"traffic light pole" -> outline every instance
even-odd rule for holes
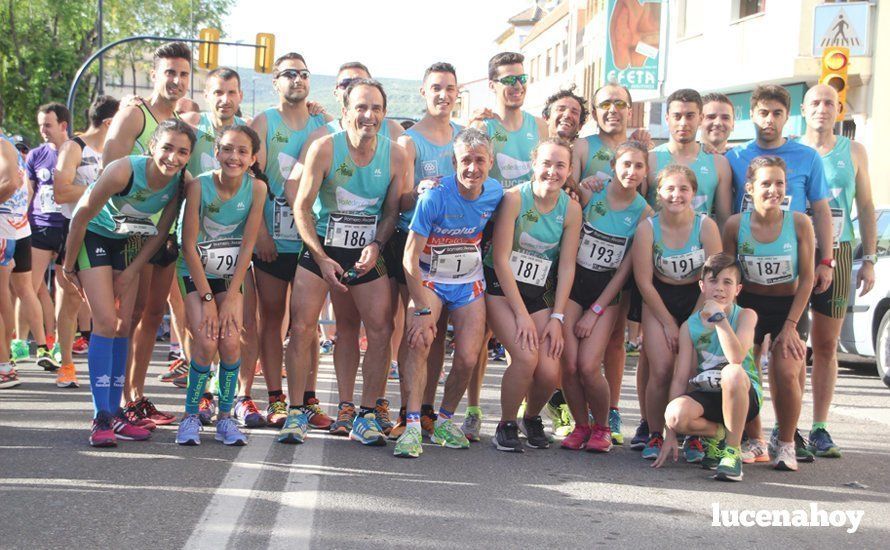
[[[78,85],[83,75],[94,61],[99,58],[107,51],[121,44],[138,41],[186,42],[187,43],[204,43],[209,41],[197,39],[164,37],[148,35],[138,35],[121,39],[105,45],[88,58],[79,69],[76,74],[69,90],[66,104],[69,111],[73,113],[73,109]],[[250,47],[256,49],[266,49],[264,45],[242,43],[223,41],[212,41],[212,43],[220,45],[227,45],[245,47]],[[73,127],[69,123],[68,130],[69,136],[73,136]]]

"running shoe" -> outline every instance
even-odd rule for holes
[[[696,436],[689,436],[687,435],[684,440],[682,448],[687,463],[700,463],[704,457],[705,453],[700,437]]]
[[[288,408],[285,395],[282,394],[274,397],[270,396],[267,410],[266,419],[267,424],[273,427],[282,428],[288,415]]]
[[[189,369],[189,365],[181,358],[177,358],[171,362],[166,372],[158,376],[158,379],[163,382],[170,382],[179,387],[186,387]]]
[[[308,418],[304,411],[298,408],[289,409],[283,425],[277,437],[277,441],[281,443],[298,444],[303,443],[309,429]]]
[[[588,425],[576,425],[572,432],[566,437],[565,437],[561,443],[561,448],[572,450],[580,450],[584,449],[586,443],[590,437],[591,431],[591,427]]]
[[[715,479],[722,481],[742,481],[743,476],[742,465],[741,452],[739,448],[726,446],[723,450],[722,456],[717,467]]]
[[[201,398],[199,404],[199,410],[198,415],[203,425],[207,426],[212,424],[214,415],[216,414],[216,405],[212,395],[204,394]]]
[[[481,434],[482,416],[474,412],[467,412],[464,420],[461,426],[461,431],[468,441],[479,442],[481,439]],[[430,432],[431,435],[435,430],[435,425]]]
[[[778,436],[778,428],[776,425],[771,432],[768,442],[768,455],[771,460],[775,460],[778,450],[779,443]]]
[[[111,419],[107,412],[102,411],[92,422],[91,431],[89,442],[92,447],[116,447],[116,437],[111,425]]]
[[[174,348],[171,346],[168,352],[167,359],[167,361],[174,361],[177,359],[181,358],[181,349],[179,348]]]
[[[388,380],[399,380],[398,362],[392,360],[391,362],[388,374]]]
[[[61,350],[60,346],[58,342],[57,342],[52,345],[51,350],[51,354],[55,361],[61,365],[62,359],[61,354]]]
[[[524,453],[519,437],[517,423],[512,421],[498,422],[495,434],[491,439],[491,443],[497,450],[507,452]],[[539,421],[541,417],[537,417]],[[543,426],[541,428],[543,432]]]
[[[743,442],[741,448],[741,455],[743,464],[750,464],[760,462],[769,462],[770,459],[768,455],[767,446],[765,441],[758,439],[749,439]]]
[[[591,429],[590,435],[585,445],[585,450],[588,452],[593,452],[604,453],[609,452],[612,448],[611,430],[606,426],[598,424],[594,424]]]
[[[395,445],[394,456],[404,458],[417,458],[423,453],[422,442],[422,432],[420,428],[414,426],[410,428],[406,428],[397,441]]]
[[[439,374],[438,385],[440,385],[444,386],[446,382],[447,378],[447,375],[445,370],[444,367],[443,367]]]
[[[338,413],[337,420],[330,426],[330,433],[334,435],[344,436],[348,436],[352,430],[356,414],[355,408],[354,404],[347,402],[341,402],[338,407]]]
[[[40,347],[37,349],[36,360],[37,365],[44,369],[45,371],[54,372],[60,369],[59,362],[54,358],[52,352],[48,349],[44,347]]]
[[[389,401],[381,398],[376,401],[375,410],[374,414],[375,414],[376,421],[382,432],[386,435],[390,433],[394,426],[389,413]]]
[[[503,345],[497,343],[495,347],[491,350],[490,359],[494,361],[506,361],[506,351]]]
[[[200,433],[202,430],[202,422],[197,414],[186,414],[182,419],[179,425],[175,439],[175,442],[180,445],[186,445],[191,446],[200,445]]]
[[[519,419],[524,418],[527,405],[525,398],[521,403],[517,412],[517,419]]]
[[[400,408],[398,419],[396,423],[388,434],[388,438],[392,440],[398,440],[405,431],[407,427],[406,420],[406,407]],[[421,438],[422,436],[422,429],[421,431]]]
[[[233,407],[233,416],[241,425],[250,428],[258,428],[266,425],[265,419],[258,409],[253,400],[249,397],[242,396],[237,398]]]
[[[58,388],[77,388],[79,387],[77,379],[75,367],[73,363],[69,363],[61,366],[57,373],[56,384]]]
[[[87,355],[89,350],[89,341],[81,335],[74,342],[72,346],[72,353],[75,355]]]
[[[13,368],[8,371],[4,372],[0,372],[0,389],[6,389],[10,388],[15,387],[21,384],[21,380],[19,378],[15,369]]]
[[[149,431],[152,431],[156,429],[156,424],[148,418],[142,415],[142,413],[134,402],[127,402],[125,407],[120,410],[119,415],[131,424]]]
[[[134,403],[141,416],[149,419],[157,425],[169,425],[176,421],[176,417],[172,414],[159,411],[153,403],[148,398],[143,396]]]
[[[718,440],[715,438],[702,437],[701,440],[704,452],[704,456],[700,462],[702,468],[708,470],[712,470],[716,469],[723,455],[724,441],[726,440]]]
[[[625,342],[625,351],[628,356],[639,356],[640,345],[636,343],[630,342]]]
[[[529,448],[544,449],[549,448],[552,442],[546,434],[541,416],[538,415],[530,418],[520,417],[517,420],[517,427],[526,438],[526,443]]]
[[[817,457],[840,458],[842,453],[839,448],[833,441],[828,431],[823,428],[818,428],[811,431],[809,435],[809,441],[806,449]]]
[[[644,419],[642,419],[639,424],[631,441],[630,448],[634,450],[641,450],[645,448],[648,440],[649,432],[649,427],[648,422]]]
[[[609,409],[609,427],[611,436],[611,440],[614,445],[623,445],[624,438],[621,432],[622,428],[622,422],[620,412],[616,409]]]
[[[798,471],[798,461],[795,455],[794,443],[780,443],[776,450],[776,456],[773,463],[774,469],[784,471]]]
[[[11,361],[20,362],[30,359],[30,347],[27,341],[19,339],[13,339],[10,344]]]
[[[809,450],[809,444],[805,438],[801,434],[799,429],[796,429],[794,434],[795,452],[796,458],[798,462],[803,462],[805,463],[814,462],[816,455]]]
[[[240,430],[235,420],[230,417],[225,417],[217,422],[215,439],[228,446],[243,446],[247,444],[247,438]]]
[[[117,439],[132,441],[141,441],[149,439],[151,432],[148,428],[138,426],[133,423],[125,416],[120,415],[113,418],[111,425]]]
[[[308,417],[309,426],[314,429],[325,430],[329,430],[334,420],[324,412],[320,405],[320,401],[316,398],[310,398],[303,407]]]
[[[430,439],[434,443],[450,448],[457,449],[467,449],[471,445],[468,439],[461,430],[455,425],[450,418],[441,422],[436,422],[435,427]]]
[[[362,416],[355,417],[352,427],[348,437],[352,440],[358,441],[364,445],[369,446],[386,446],[386,439],[381,428],[377,422],[376,417],[374,413],[367,413]]]
[[[663,442],[663,436],[659,433],[651,433],[645,447],[642,452],[642,458],[648,460],[655,460],[659,455]]]
[[[437,414],[435,412],[431,412],[427,414],[421,413],[420,421],[422,434],[427,437],[431,438],[435,429],[436,422],[437,418]]]
[[[320,354],[327,355],[333,353],[334,343],[331,339],[325,339],[320,345]]]

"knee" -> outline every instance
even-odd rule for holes
[[[192,359],[197,363],[201,365],[209,365],[216,354],[217,350],[217,346],[215,342],[203,335],[192,337],[190,350]]]
[[[799,369],[797,365],[787,364],[783,364],[779,365],[775,364],[770,364],[770,374],[777,385],[781,385],[783,387],[799,386]]]
[[[731,364],[724,367],[721,371],[721,385],[724,389],[734,393],[739,392],[747,391],[748,376],[739,364]]]
[[[675,399],[668,404],[665,410],[665,425],[669,428],[675,431],[679,429],[682,423],[683,415],[682,401]]]
[[[237,359],[240,355],[241,348],[240,343],[240,339],[236,336],[226,338],[222,338],[218,340],[218,351],[222,358],[226,359],[227,363]]]
[[[510,352],[510,368],[515,367],[523,371],[528,374],[533,374],[538,363],[539,357],[538,353],[536,351],[519,349]]]
[[[831,357],[836,354],[837,346],[837,339],[825,338],[821,338],[819,339],[813,338],[811,344],[814,356],[823,357]]]
[[[465,347],[456,349],[453,358],[452,367],[462,371],[471,372],[475,367],[478,356],[478,350],[472,350]]]
[[[672,371],[670,363],[665,364],[661,363],[657,364],[651,358],[649,361],[648,384],[653,384],[657,387],[668,388],[672,377]]]
[[[391,317],[390,319],[375,319],[365,323],[365,331],[369,341],[383,341],[391,338],[394,328]]]

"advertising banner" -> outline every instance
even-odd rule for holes
[[[631,90],[657,90],[659,79],[659,60],[661,40],[661,20],[662,0],[608,0],[606,51],[604,69],[605,82],[615,81]]]

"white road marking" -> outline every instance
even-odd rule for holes
[[[882,424],[886,426],[890,426],[890,410],[886,409],[855,408],[844,406],[831,406],[831,412],[845,416],[855,418],[861,420],[874,422]]]

